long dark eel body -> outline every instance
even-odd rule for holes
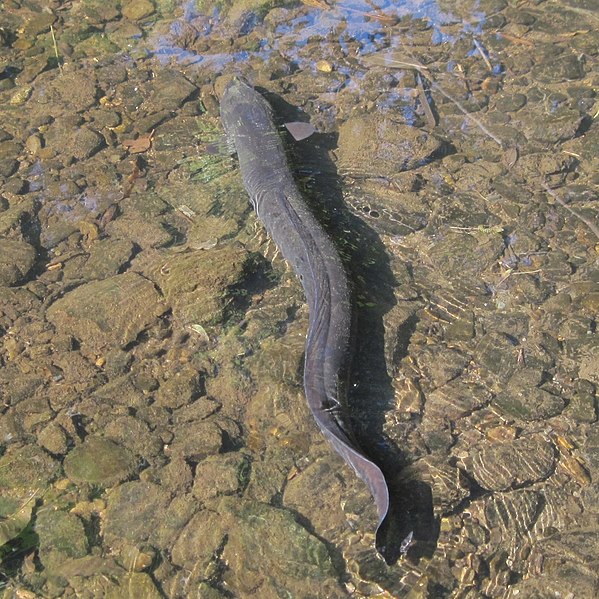
[[[383,474],[378,466],[366,457],[355,440],[343,411],[346,377],[348,369],[351,321],[351,304],[347,278],[339,256],[333,244],[304,202],[289,170],[282,141],[273,122],[271,107],[260,93],[241,79],[235,78],[227,86],[221,98],[221,118],[228,138],[234,144],[244,184],[255,212],[285,259],[291,264],[303,287],[309,308],[309,325],[305,349],[304,386],[308,405],[321,430],[335,449],[369,487],[377,507],[380,526],[389,509],[389,491]]]

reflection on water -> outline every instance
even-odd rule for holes
[[[456,597],[597,597],[597,383],[597,100],[598,14],[591,3],[573,1],[425,1],[181,2],[170,0],[54,2],[8,0],[0,15],[0,578],[5,597]],[[355,290],[356,340],[348,408],[361,444],[385,470],[394,495],[394,519],[410,518],[415,534],[398,562],[388,567],[374,548],[375,509],[367,489],[326,444],[310,417],[301,386],[307,314],[300,286],[253,214],[226,142],[219,141],[218,95],[224,75],[242,74],[266,94],[280,123],[309,120],[318,132],[296,143],[281,126],[300,187],[338,246]],[[402,544],[390,528],[388,546]]]

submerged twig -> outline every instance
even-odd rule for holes
[[[490,71],[493,72],[493,67],[489,59],[487,54],[486,49],[484,49],[481,43],[474,36],[473,41],[475,46],[477,50],[480,54],[482,56],[483,60]]]
[[[502,141],[488,130],[482,122],[466,110],[462,105],[431,78],[430,74],[423,72],[430,69],[426,66],[419,64],[418,61],[408,62],[401,60],[393,60],[393,52],[377,52],[363,58],[362,62],[368,66],[378,66],[390,68],[411,68],[416,70],[420,76],[425,76],[430,82],[431,88],[437,90],[450,101],[472,122],[484,133],[494,141],[501,147],[503,147]],[[425,112],[427,105],[430,110],[428,103],[423,102]],[[407,52],[408,56],[411,53]]]
[[[582,222],[587,225],[597,238],[599,239],[599,227],[591,220],[580,214],[567,205],[548,185],[544,181],[543,186],[545,189],[559,204]]]
[[[454,98],[449,94],[439,85],[431,81],[431,85],[449,100],[454,103],[457,108],[482,131],[494,141],[501,147],[503,147],[501,140],[491,133],[480,120],[475,117],[470,113],[461,105],[459,101]]]
[[[437,124],[437,120],[433,112],[428,99],[423,83],[423,79],[418,71],[416,74],[419,97],[429,125],[433,129]]]

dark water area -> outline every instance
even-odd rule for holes
[[[599,596],[599,430],[597,424],[599,272],[598,165],[599,10],[591,0],[532,0],[428,1],[342,0],[181,2],[177,0],[83,1],[8,0],[0,3],[0,597],[221,598],[533,598],[588,599]],[[253,213],[219,119],[219,96],[233,75],[248,79],[271,103],[299,189],[339,250],[351,284],[355,311],[355,342],[346,409],[358,440],[386,474],[393,500],[384,542],[396,553],[388,565],[375,547],[376,509],[367,487],[329,446],[308,411],[301,382],[308,316],[301,285]],[[310,122],[316,133],[296,142],[284,123]]]

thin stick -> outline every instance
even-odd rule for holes
[[[485,63],[489,70],[489,71],[493,72],[493,68],[491,63],[487,55],[486,51],[476,38],[477,37],[473,37],[473,41],[476,48],[481,55]]]
[[[487,135],[501,147],[503,147],[501,140],[494,135],[485,127],[481,121],[480,121],[470,113],[454,98],[450,95],[440,86],[436,82],[431,82],[432,86],[448,99],[455,104],[455,105],[461,112]]]
[[[420,73],[421,72],[416,73],[419,96],[420,100],[428,122],[429,127],[433,128],[437,125],[437,121],[429,103]]]
[[[582,222],[587,225],[599,240],[599,227],[591,220],[580,214],[576,211],[569,207],[546,183],[542,183],[545,189],[559,204]]]
[[[52,38],[54,51],[57,62],[58,68],[61,75],[63,74],[62,67],[59,55],[58,50],[57,44],[54,32],[53,26],[51,23],[50,28],[51,36]]]

